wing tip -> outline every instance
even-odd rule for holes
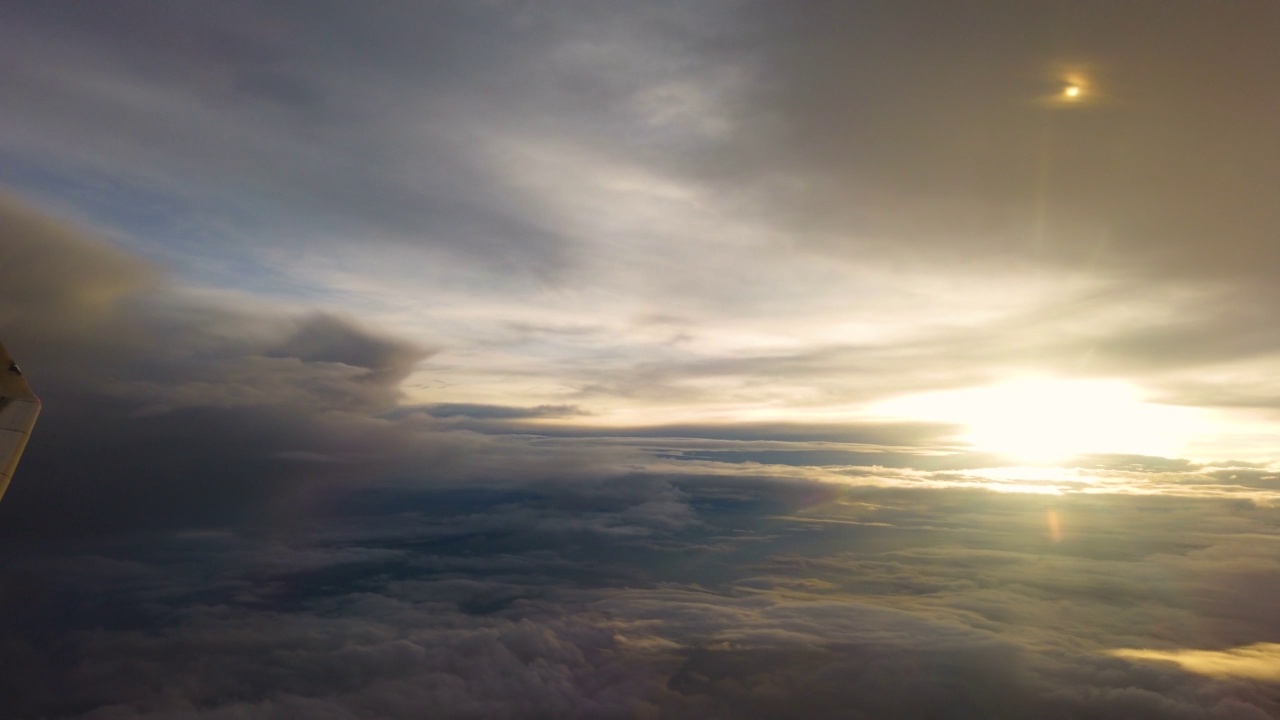
[[[22,370],[0,342],[0,396],[31,401],[39,402],[39,399],[31,389]]]

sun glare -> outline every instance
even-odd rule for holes
[[[957,423],[966,428],[964,439],[976,448],[1026,462],[1048,462],[1086,453],[1116,453],[1177,456],[1202,428],[1204,422],[1196,409],[1143,402],[1137,388],[1126,382],[1111,380],[1070,380],[1047,378],[1024,378],[992,386],[913,395],[878,404],[873,411],[894,417]]]
[[[1097,99],[1096,86],[1086,69],[1078,67],[1072,68],[1063,68],[1059,67],[1045,80],[1051,83],[1052,90],[1046,95],[1042,96],[1041,100],[1050,106],[1063,107],[1091,104]]]

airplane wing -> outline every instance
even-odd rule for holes
[[[39,398],[32,392],[18,365],[14,362],[2,345],[0,345],[0,497],[2,497],[9,484],[36,420],[41,407]]]

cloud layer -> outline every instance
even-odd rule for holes
[[[1275,633],[1274,615],[1265,600],[1276,578],[1270,513],[1206,500],[1145,498],[1040,498],[963,490],[844,489],[795,481],[734,482],[707,476],[582,484],[535,484],[520,490],[363,491],[285,531],[180,533],[4,556],[6,576],[20,581],[5,596],[6,714],[11,717],[417,717],[425,707],[440,717],[778,717],[800,711],[811,717],[932,717],[1267,718],[1277,714],[1271,676],[1257,671],[1267,646],[1215,652],[1199,650]],[[1059,514],[1062,533],[1051,537],[1045,513]]]
[[[0,7],[0,184],[0,334],[45,402],[42,420],[0,511],[0,716],[8,718],[598,718],[1276,718],[1277,398],[1275,150],[1278,9],[1269,3],[933,2],[476,3],[200,2],[92,4],[17,0]],[[1001,421],[1036,441],[1087,421],[1127,437],[1028,468],[970,441],[985,386],[1027,378],[1059,388],[1108,388],[1203,420],[1184,457],[1149,457],[1123,412],[1100,420],[1036,392]],[[890,412],[893,401],[976,388],[961,412]],[[1077,75],[1086,91],[1076,103],[1050,100]]]
[[[5,248],[40,273],[40,282],[7,284],[6,307],[21,309],[5,338],[30,352],[50,412],[4,505],[3,661],[3,713],[9,717],[418,717],[426,706],[442,717],[779,717],[801,710],[810,716],[933,717],[1265,718],[1278,716],[1260,639],[1273,637],[1275,475],[1267,468],[1131,456],[1081,457],[1071,469],[1000,468],[998,459],[956,449],[953,427],[923,423],[725,423],[600,428],[576,406],[403,405],[400,383],[432,350],[346,319],[182,290],[146,264],[11,200],[4,208]],[[95,320],[91,330],[40,317],[51,309]]]
[[[437,353],[405,386],[416,403],[577,406],[617,425],[755,414],[795,421],[906,393],[994,383],[1026,373],[1124,379],[1158,400],[1227,411],[1235,422],[1273,422],[1276,305],[1269,275],[1277,223],[1267,193],[1278,164],[1269,149],[1276,110],[1257,89],[1278,61],[1268,32],[1280,19],[1264,2],[1217,9],[1142,3],[1118,11],[1102,3],[865,5],[724,2],[619,8],[452,3],[428,10],[403,2],[372,10],[339,3],[277,5],[229,2],[212,13],[125,3],[82,12],[57,3],[16,3],[5,9],[6,49],[28,62],[4,63],[14,106],[0,145],[10,168],[2,179],[32,197],[106,229],[114,238],[193,282],[337,313],[377,318]],[[1040,102],[1069,76],[1087,75],[1090,97],[1069,109]],[[1265,452],[1251,432],[1216,438],[1226,455]]]

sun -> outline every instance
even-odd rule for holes
[[[978,449],[1026,462],[1050,462],[1084,454],[1111,453],[1175,456],[1203,429],[1203,421],[1196,409],[1145,402],[1136,386],[1120,380],[1071,379],[1025,377],[994,385],[959,390],[917,394],[877,404],[872,410],[895,417],[956,423],[965,427],[964,440]]]
[[[1100,100],[1099,89],[1090,72],[1081,67],[1063,68],[1059,67],[1052,70],[1052,74],[1045,78],[1047,94],[1040,96],[1038,100],[1047,106],[1061,108],[1092,105]]]

